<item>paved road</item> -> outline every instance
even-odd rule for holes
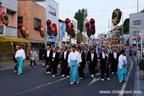
[[[15,73],[13,73],[13,69],[1,70],[0,71],[0,96],[118,96],[120,94],[100,94],[100,91],[104,91],[123,90],[133,90],[134,83],[135,67],[135,61],[131,58],[132,59],[128,59],[128,72],[131,71],[130,76],[127,83],[120,83],[119,84],[117,75],[110,75],[111,81],[104,80],[106,81],[104,82],[100,81],[100,76],[97,76],[97,77],[93,79],[89,77],[89,74],[85,74],[85,78],[82,80],[81,80],[80,84],[72,85],[69,84],[69,78],[61,78],[59,74],[57,77],[53,78],[49,75],[46,75],[45,72],[45,68],[44,68],[40,65],[36,66],[38,67],[36,68],[29,69],[28,67],[24,67],[24,74],[20,76],[19,76]],[[133,61],[133,65],[132,70],[130,70],[131,66]],[[126,95],[124,94],[124,96],[132,96],[132,94]],[[127,85],[126,86],[126,87],[123,86]],[[123,96],[123,94],[121,95],[122,96]]]

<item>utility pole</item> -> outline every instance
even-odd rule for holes
[[[84,9],[84,18],[83,31],[84,33],[83,42],[86,43],[85,34],[85,14],[86,14]]]
[[[139,11],[139,0],[137,0],[137,14]]]
[[[123,12],[122,15],[122,24],[123,22],[122,27],[122,44],[124,44],[123,32],[123,26],[124,22],[123,17]]]
[[[136,51],[137,49],[136,53],[137,61],[136,63],[138,64],[138,28],[136,26],[136,31],[137,29],[136,34],[137,34],[136,39]]]

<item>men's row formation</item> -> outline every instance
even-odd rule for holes
[[[127,68],[127,60],[125,54],[124,48],[122,47],[115,47],[110,49],[105,47],[98,47],[95,45],[94,47],[93,45],[89,47],[87,46],[77,46],[77,48],[74,44],[71,48],[64,47],[60,49],[58,48],[60,47],[55,48],[55,47],[50,48],[50,46],[47,46],[47,47],[44,54],[43,53],[43,57],[45,64],[46,70],[46,74],[51,75],[52,73],[52,77],[56,77],[57,75],[57,70],[59,66],[61,69],[61,77],[70,77],[70,84],[76,84],[80,83],[80,80],[84,78],[84,73],[87,73],[87,71],[85,70],[88,64],[89,72],[89,73],[92,78],[96,77],[96,74],[100,74],[101,72],[101,81],[104,81],[104,75],[106,75],[106,79],[109,80],[110,80],[109,73],[110,72],[113,74],[118,74],[119,82],[125,82],[126,80]],[[25,60],[25,53],[21,46],[17,46],[13,60],[14,60],[15,67],[15,71],[13,72],[17,72],[17,68],[18,70],[18,75],[21,75],[23,72],[23,64]],[[32,62],[34,63],[34,67],[36,67],[36,59],[38,56],[36,50],[35,52],[35,48],[33,48],[30,53],[30,67],[28,68],[32,68]],[[17,67],[18,64],[18,68]]]

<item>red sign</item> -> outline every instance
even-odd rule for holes
[[[4,11],[5,13],[5,8],[4,7],[0,7],[0,16]],[[0,20],[0,25],[4,25],[2,22],[1,17]]]

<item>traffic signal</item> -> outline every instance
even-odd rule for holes
[[[22,23],[20,24],[18,24],[18,29],[20,29],[21,36],[24,38],[28,36],[27,35],[24,27]]]
[[[3,24],[6,25],[10,24],[9,23],[9,19],[8,16],[4,11],[1,15],[1,19]]]
[[[92,17],[92,19],[90,19],[90,30],[92,35],[96,34],[95,33],[95,21]]]
[[[47,33],[50,37],[51,36],[53,32],[52,31],[52,26],[51,28],[52,21],[51,20],[47,20],[46,22],[47,26]]]
[[[45,36],[44,33],[43,25],[39,25],[39,28],[40,36],[43,37]]]
[[[52,25],[52,27],[53,35],[56,36],[57,36],[57,26],[54,22]]]
[[[112,16],[112,23],[115,25],[119,24],[119,23],[121,19],[122,11],[121,13],[120,9],[117,9],[113,11]]]

